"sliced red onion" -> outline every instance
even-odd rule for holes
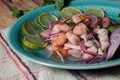
[[[92,20],[88,18],[86,18],[84,22],[84,24],[89,25],[92,23]]]
[[[73,20],[70,18],[66,18],[68,19],[60,19],[55,22],[56,24],[61,23],[71,22]]]
[[[111,43],[108,49],[108,51],[106,59],[109,60],[114,56],[115,52],[118,48],[120,44],[120,28],[118,29],[113,32],[112,33],[110,37],[110,43]]]
[[[49,30],[44,30],[44,31],[40,33],[40,36],[44,39],[50,38],[49,37]]]
[[[96,56],[93,56],[93,57],[87,60],[86,63],[89,64],[93,62],[95,60]]]
[[[101,58],[99,61],[96,61],[96,56],[94,56],[91,58],[87,59],[77,58],[72,56],[68,56],[67,59],[68,60],[75,62],[84,62],[88,64],[95,62],[100,62]]]
[[[100,47],[101,47],[100,43],[99,42],[92,33],[91,33],[93,40],[99,48]]]
[[[92,56],[92,58],[87,59],[77,58],[69,55],[67,58],[68,60],[73,61],[77,61],[84,62],[88,64],[88,63],[99,62],[103,60],[103,56],[100,55],[96,53],[86,50],[85,45],[84,47],[84,42],[83,40],[80,44],[80,47],[83,52]]]
[[[98,62],[102,61],[104,56],[97,53],[86,50],[85,45],[84,47],[84,42],[83,40],[80,44],[81,49],[83,52],[92,56],[92,58],[88,58],[90,59],[86,60],[86,63]],[[97,59],[97,60],[96,61],[96,59]]]
[[[62,55],[59,51],[56,51],[57,54],[60,58],[63,63],[64,63],[64,59]]]
[[[110,18],[106,17],[104,17],[102,22],[101,23],[104,28],[106,28],[110,25],[111,21]]]
[[[84,45],[84,41],[81,41],[80,46],[80,47],[83,52],[92,56],[97,56],[99,54],[86,50],[86,49]]]
[[[92,15],[90,15],[89,18],[91,21],[91,26],[92,28],[96,28],[97,26],[98,18],[96,16]]]
[[[65,47],[66,46],[62,47],[67,51],[72,49],[73,48]]]
[[[51,36],[49,37],[53,37],[51,38],[55,37],[61,33],[62,32],[57,32],[49,35]]]
[[[99,43],[100,42],[95,39],[93,39],[93,40],[97,46],[97,47],[101,47],[101,44]]]
[[[49,25],[49,35],[51,35],[52,30],[55,24],[55,22],[51,22]]]
[[[52,37],[53,37],[61,33],[60,31],[55,33],[53,33],[53,29],[55,24],[57,23],[55,22],[51,22],[49,26],[50,26],[49,31],[49,36]]]
[[[68,19],[62,19],[61,22],[65,23],[70,22],[73,20],[70,18],[66,18]]]
[[[85,62],[88,64],[92,63],[96,63],[100,62],[104,60],[104,56],[100,55],[96,56],[94,56]]]

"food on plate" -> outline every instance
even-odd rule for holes
[[[33,28],[33,33],[34,32],[37,31],[37,34],[33,36],[33,35],[26,36],[21,40],[23,40],[23,44],[28,47],[34,49],[46,49],[50,51],[50,55],[48,56],[51,56],[57,59],[61,59],[61,60],[63,63],[65,58],[66,59],[72,61],[79,61],[88,63],[99,62],[103,61],[104,60],[111,60],[114,55],[116,51],[119,47],[120,43],[120,26],[116,23],[109,17],[107,15],[102,9],[98,8],[91,8],[87,10],[88,11],[82,13],[82,11],[76,8],[72,7],[67,7],[60,11],[61,18],[59,19],[52,14],[48,13],[43,13],[38,16],[39,21],[38,21],[40,25],[45,26],[41,28],[45,30],[40,31],[39,35],[38,36],[38,32],[35,28],[34,30],[35,27],[30,26],[31,28],[31,33]],[[23,30],[26,32],[28,31]]]

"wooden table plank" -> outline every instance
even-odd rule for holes
[[[16,3],[22,0],[11,0],[12,3]]]
[[[32,9],[32,8],[35,8],[39,6],[34,2],[32,0],[23,0],[21,2],[23,4],[23,6],[26,6],[26,8],[23,7],[23,9]],[[24,4],[23,4],[24,3]]]
[[[4,4],[5,5],[9,7],[10,9],[11,7],[12,6],[16,6],[10,1],[12,0],[2,0],[2,1]]]
[[[41,6],[41,5],[43,2],[43,0],[31,0],[33,1],[40,6]]]
[[[0,29],[6,28],[12,25],[16,20],[16,18],[12,16],[11,8],[14,6],[15,6],[20,9],[30,9],[35,8],[39,6],[39,4],[41,4],[43,0],[0,0]]]
[[[0,2],[0,14],[1,16],[3,12],[4,13],[10,12],[10,11],[9,7],[5,5],[1,0]]]
[[[6,6],[1,0],[0,3],[0,29],[2,29],[8,27],[12,24],[13,24],[13,22],[17,19],[15,18],[11,15],[11,12],[8,6]]]
[[[17,2],[14,3],[9,0],[4,0],[2,1],[10,7],[10,8],[14,6],[15,6],[20,9],[28,9],[38,7],[38,5],[34,2],[31,0],[21,0]]]

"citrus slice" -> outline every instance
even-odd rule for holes
[[[89,15],[94,15],[98,17],[104,17],[105,14],[103,10],[102,9],[93,7],[93,8],[88,9],[85,13]]]
[[[73,15],[77,14],[81,14],[82,12],[78,9],[74,7],[65,7],[67,8],[63,8],[60,12],[61,17],[64,18],[69,18]]]
[[[49,13],[44,13],[40,14],[37,18],[37,22],[43,26],[43,27],[48,28],[49,28],[50,21],[51,22],[53,22],[58,20],[59,19],[55,16]]]
[[[31,21],[27,21],[23,23],[25,24],[22,25],[22,32],[26,35],[37,35],[41,33],[44,29],[37,24],[37,23]]]
[[[39,36],[25,36],[22,40],[22,42],[25,46],[29,48],[38,50],[43,49],[47,46],[47,42],[42,38]]]

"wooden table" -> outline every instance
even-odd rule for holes
[[[12,16],[12,12],[11,9],[14,5],[15,6],[19,9],[30,9],[38,7],[43,3],[43,0],[0,0],[0,29],[4,29],[12,25],[16,20],[16,18]]]

